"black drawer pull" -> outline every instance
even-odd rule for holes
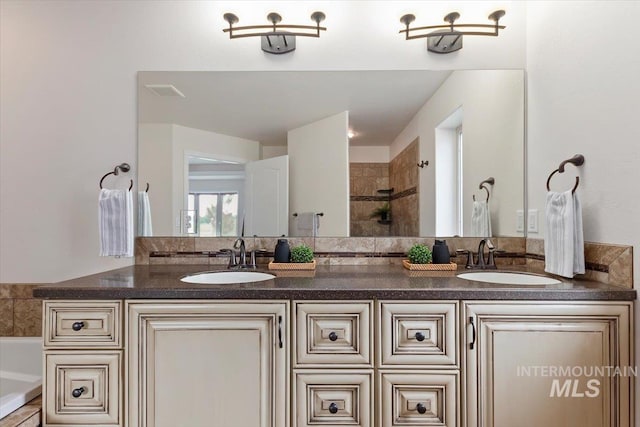
[[[417,412],[421,414],[425,414],[427,410],[426,407],[422,403],[418,403],[416,406],[416,408]]]
[[[425,340],[425,335],[421,332],[419,331],[415,333],[415,337],[417,341],[421,342]]]
[[[332,402],[329,406],[329,412],[332,414],[336,414],[338,411],[338,407],[336,403]]]
[[[78,398],[86,391],[84,387],[80,387],[72,390],[72,395],[74,398]]]
[[[72,325],[72,329],[75,331],[79,331],[83,328],[85,327],[85,323],[82,321],[78,322],[74,322]]]
[[[338,339],[338,335],[336,333],[332,331],[333,332],[330,332],[329,336],[328,336],[331,342],[332,341],[336,341]]]

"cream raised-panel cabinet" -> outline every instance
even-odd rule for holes
[[[127,375],[126,400],[128,404],[128,427],[289,427],[289,358],[288,333],[289,302],[195,301],[133,301],[126,302],[127,322]]]
[[[502,303],[477,301],[463,303],[464,338],[463,367],[466,391],[465,415],[467,427],[629,427],[633,425],[633,373],[628,369],[633,365],[632,304],[624,302],[519,302],[511,301]]]

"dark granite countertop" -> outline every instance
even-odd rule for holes
[[[430,299],[505,300],[636,300],[635,290],[593,281],[562,279],[562,284],[534,286],[501,285],[464,280],[456,277],[457,272],[425,272],[409,271],[397,265],[320,266],[313,272],[291,271],[268,271],[278,277],[263,282],[227,285],[201,285],[184,283],[179,280],[182,276],[205,271],[223,270],[214,266],[192,265],[135,265],[40,287],[34,288],[34,296],[40,298],[63,299],[310,299],[326,300],[377,299],[420,300]],[[514,267],[500,271],[515,271]]]

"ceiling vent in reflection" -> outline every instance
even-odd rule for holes
[[[444,17],[444,21],[448,23],[444,25],[436,25],[410,28],[410,24],[417,18],[412,14],[404,14],[399,21],[405,25],[405,29],[399,31],[399,33],[405,33],[405,39],[408,40],[420,38],[427,38],[427,49],[431,52],[443,54],[454,52],[461,49],[464,35],[492,36],[497,37],[500,29],[507,28],[499,24],[499,20],[505,15],[505,10],[496,10],[488,16],[489,20],[494,21],[494,24],[455,24],[455,22],[461,15],[456,12],[451,12]],[[490,29],[494,31],[487,31]]]
[[[181,92],[174,86],[170,84],[146,84],[145,87],[158,96],[180,97],[185,98],[185,95]]]

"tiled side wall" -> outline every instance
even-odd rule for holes
[[[418,173],[419,169],[417,165],[418,161],[419,153],[418,139],[416,139],[391,161],[389,165],[389,186],[394,189],[392,196],[391,206],[392,218],[390,235],[395,236],[415,236],[419,234],[419,204]]]
[[[633,246],[599,243],[585,242],[585,263],[586,271],[584,275],[577,276],[597,281],[622,286],[628,288],[633,288]],[[544,239],[533,239],[529,238],[526,242],[526,249],[527,265],[532,268],[537,270],[544,271]]]
[[[373,210],[383,205],[389,198],[387,194],[378,192],[378,190],[384,190],[389,189],[389,163],[350,163],[350,235],[355,237],[376,236],[385,236],[389,235],[390,229],[388,224],[382,224],[378,222],[379,217],[370,218]]]
[[[0,284],[0,336],[41,336],[42,310],[41,300],[32,297],[33,288],[38,284]]]

